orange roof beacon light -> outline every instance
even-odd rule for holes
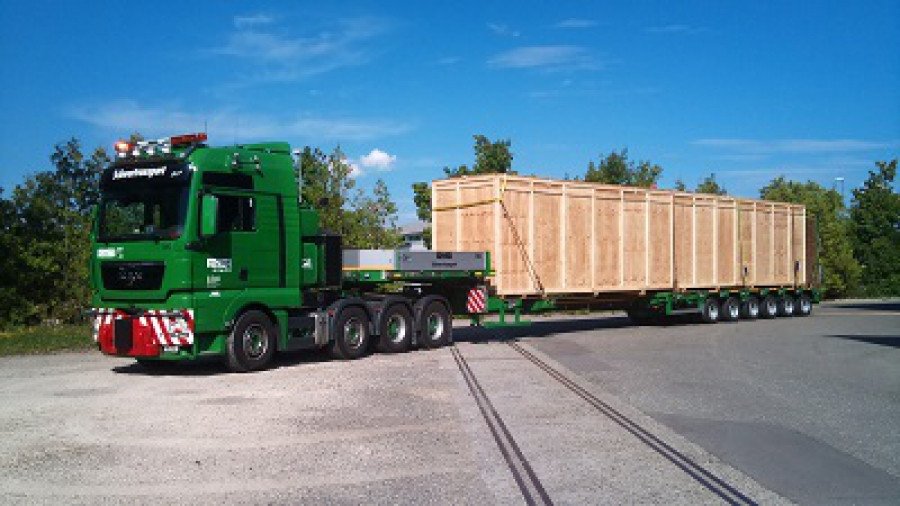
[[[115,150],[119,158],[124,158],[131,149],[131,145],[128,141],[120,140],[115,143]]]

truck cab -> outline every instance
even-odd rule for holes
[[[116,160],[101,174],[101,197],[93,230],[91,267],[93,336],[103,354],[134,357],[146,367],[157,367],[169,361],[215,357],[225,358],[233,371],[246,371],[267,367],[276,351],[329,347],[338,358],[356,358],[364,354],[376,338],[400,327],[404,336],[392,348],[387,338],[386,351],[403,351],[414,344],[441,345],[450,340],[450,303],[425,285],[404,295],[374,294],[367,282],[345,284],[342,273],[341,237],[320,230],[318,213],[300,200],[291,147],[283,142],[210,147],[205,134],[190,134],[152,141],[116,143]],[[397,280],[382,276],[383,284]]]

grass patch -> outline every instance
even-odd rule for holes
[[[0,356],[41,354],[64,351],[96,350],[96,345],[91,336],[91,329],[89,324],[74,325],[40,326],[15,328],[0,332]]]

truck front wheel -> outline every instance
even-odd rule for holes
[[[250,310],[241,315],[228,338],[227,343],[227,359],[229,369],[235,372],[244,372],[260,370],[268,366],[274,355],[276,343],[276,330],[271,321],[265,313],[255,310]]]
[[[346,306],[340,311],[334,325],[334,339],[330,346],[330,355],[334,358],[342,360],[353,360],[361,357],[368,351],[370,340],[370,322],[367,312],[359,306]]]
[[[421,314],[419,344],[426,348],[436,348],[444,346],[448,344],[452,341],[452,325],[449,312],[441,302],[433,301],[426,306]]]

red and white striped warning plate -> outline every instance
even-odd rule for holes
[[[482,287],[477,287],[469,290],[467,298],[467,311],[470,313],[486,313],[486,298],[485,289]]]

